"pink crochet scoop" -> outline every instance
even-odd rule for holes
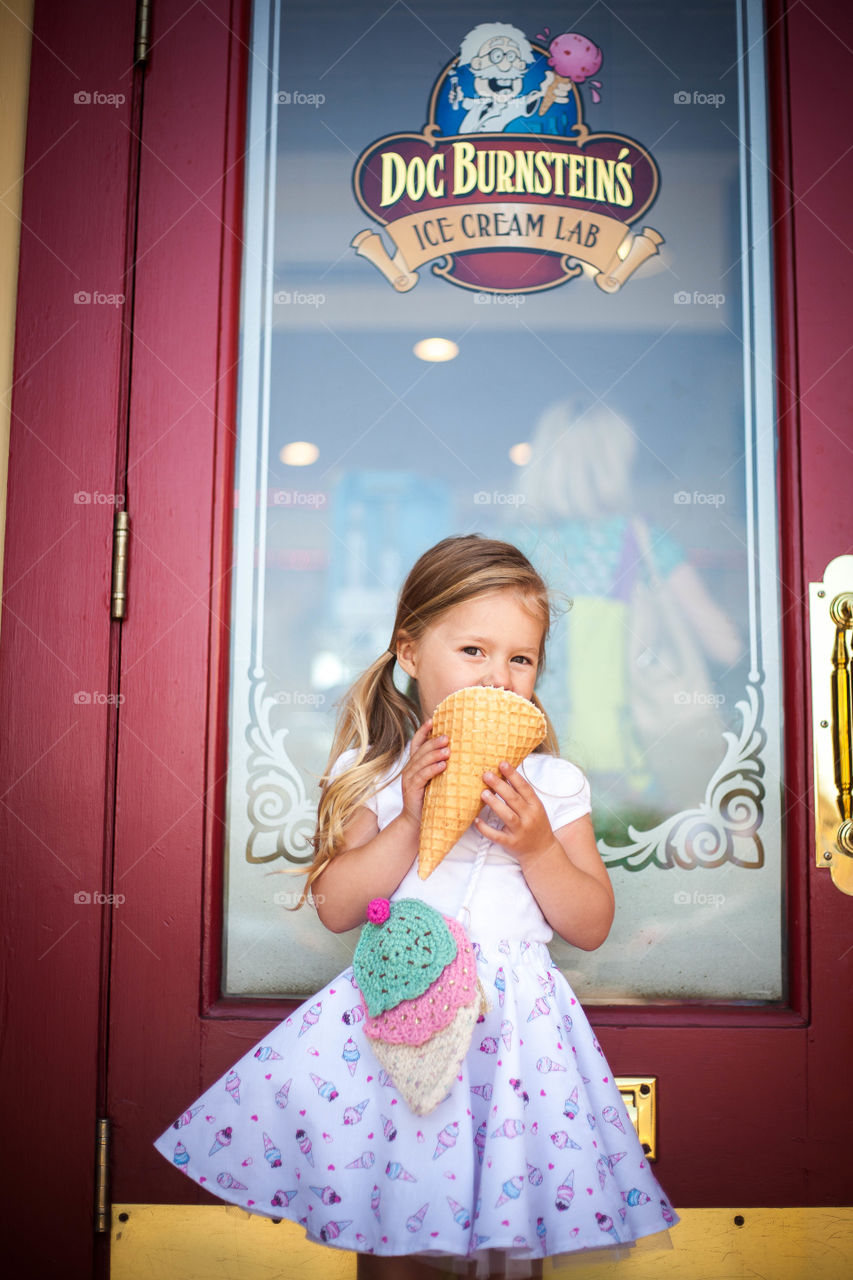
[[[366,1017],[364,1029],[367,1036],[390,1043],[419,1045],[424,1043],[438,1031],[449,1025],[460,1007],[470,1004],[475,998],[477,983],[476,962],[470,942],[464,929],[457,921],[444,917],[457,944],[457,955],[420,997],[407,1000],[375,1017]]]

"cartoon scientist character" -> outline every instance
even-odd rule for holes
[[[523,80],[528,66],[537,59],[529,41],[520,30],[507,23],[481,23],[466,35],[461,44],[458,65],[469,69],[477,97],[465,97],[457,80],[450,91],[449,100],[455,111],[464,106],[466,113],[458,127],[458,133],[502,132],[514,121],[532,117],[539,109],[548,94],[549,104],[566,105],[571,85],[560,77],[555,78],[552,71],[546,71],[539,88],[522,95]]]

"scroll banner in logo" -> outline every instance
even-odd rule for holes
[[[560,213],[534,205],[515,204],[499,205],[477,204],[448,209],[438,220],[440,235],[440,248],[425,242],[424,215],[410,214],[387,224],[386,229],[398,252],[391,259],[379,235],[366,229],[352,241],[357,253],[373,263],[399,293],[409,291],[418,283],[417,269],[437,257],[492,249],[501,250],[515,248],[562,256],[562,272],[552,283],[556,284],[576,276],[582,269],[580,262],[596,268],[595,282],[606,292],[616,292],[641,263],[656,253],[663,238],[649,227],[632,240],[629,252],[623,259],[617,252],[631,231],[627,224],[611,217]],[[524,270],[519,271],[515,291],[525,290]]]

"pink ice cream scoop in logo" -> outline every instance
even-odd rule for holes
[[[560,75],[579,83],[597,73],[602,63],[602,54],[600,49],[586,37],[578,33],[565,33],[554,38],[549,47],[549,65]]]
[[[557,76],[578,84],[596,75],[602,65],[603,55],[597,45],[581,33],[565,33],[554,37],[549,46],[549,64],[554,70]],[[596,91],[602,87],[600,81],[591,81],[593,103],[600,102],[600,94]]]

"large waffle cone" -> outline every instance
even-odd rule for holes
[[[545,739],[547,728],[544,714],[529,701],[516,694],[497,688],[476,686],[461,689],[451,694],[436,707],[433,716],[432,736],[448,735],[450,750],[447,767],[429,782],[425,792],[419,844],[418,874],[422,880],[429,876],[482,809],[483,772],[488,769],[497,772],[500,762],[505,760],[515,767]]]

